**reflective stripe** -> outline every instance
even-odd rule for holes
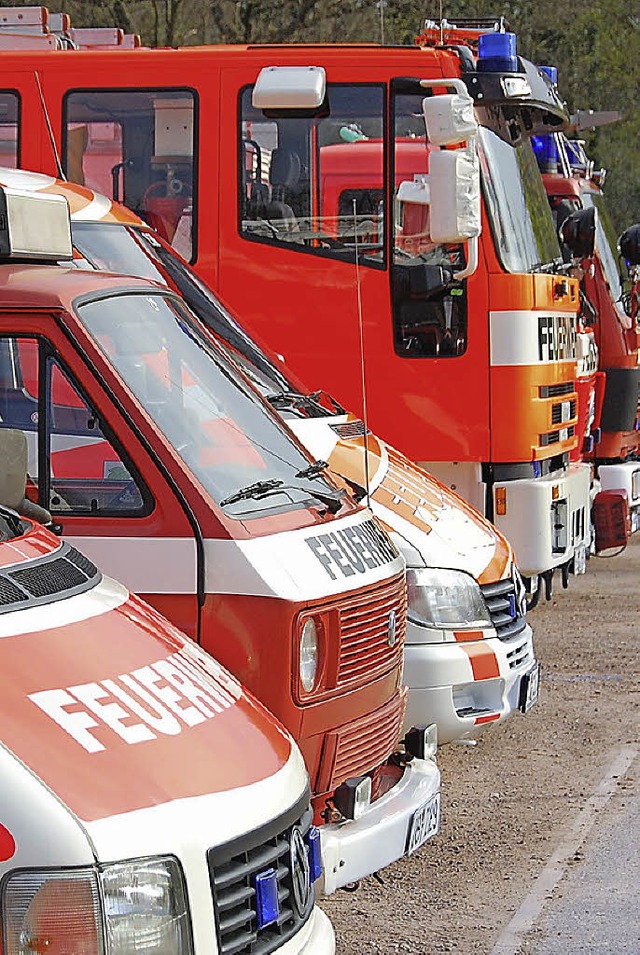
[[[564,312],[539,312],[524,310],[490,312],[490,362],[492,366],[507,366],[553,364],[577,361],[577,318],[575,314]]]

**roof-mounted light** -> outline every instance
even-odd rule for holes
[[[540,66],[539,68],[541,72],[545,74],[551,81],[554,86],[557,86],[558,82],[558,69],[553,66]]]
[[[491,32],[480,35],[478,41],[478,51],[477,70],[484,72],[518,72],[518,61],[516,53],[516,34],[508,32]]]
[[[555,134],[543,134],[531,137],[531,143],[540,171],[544,173],[552,173],[557,172],[559,159],[558,147]]]
[[[7,187],[0,187],[0,258],[47,261],[69,260],[73,259],[69,209],[67,201],[63,196],[42,193],[34,194]]]

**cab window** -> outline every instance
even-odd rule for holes
[[[28,337],[0,337],[0,427],[20,429],[26,434],[28,449],[28,476],[27,495],[53,514],[109,516],[140,515],[148,511],[148,495],[113,438],[107,435],[99,416],[86,400],[68,373],[50,352],[44,341]]]
[[[252,106],[252,88],[245,88],[240,95],[239,204],[239,232],[245,238],[273,244],[281,244],[297,251],[353,259],[357,248],[364,264],[381,265],[384,260],[384,122],[385,94],[382,85],[329,85],[325,102],[316,116],[292,117],[283,111],[274,117]]]
[[[17,168],[19,153],[19,112],[20,102],[18,94],[10,91],[0,91],[0,165],[6,167]]]
[[[187,261],[193,258],[193,219],[195,174],[194,141],[196,98],[192,91],[184,89],[74,90],[65,96],[63,163],[68,178],[125,204],[158,231]]]

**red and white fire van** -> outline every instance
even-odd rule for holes
[[[46,211],[64,200],[7,189],[0,192],[9,226],[4,236],[5,254],[40,262],[4,265],[0,305],[0,413],[3,425],[24,431],[29,444],[30,497],[51,511],[65,538],[108,572],[113,572],[223,663],[284,723],[299,744],[310,773],[316,823],[321,824],[326,892],[363,877],[414,849],[439,829],[439,784],[433,726],[415,733],[400,747],[407,693],[401,682],[406,610],[403,558],[368,510],[355,503],[309,458],[285,426],[174,293],[149,281],[39,264],[64,257],[50,243],[56,234]],[[65,202],[66,250],[72,255],[67,207]]]
[[[84,187],[20,170],[0,169],[0,184],[65,196],[70,204],[76,264],[126,273],[163,282],[179,290],[194,312],[218,338],[316,459],[326,459],[330,467],[353,486],[369,484],[368,504],[391,533],[408,566],[408,618],[404,676],[409,692],[405,726],[427,722],[437,723],[439,743],[470,736],[519,709],[528,711],[536,700],[539,676],[530,628],[526,622],[523,589],[510,545],[494,527],[458,496],[369,431],[366,437],[363,422],[320,395],[310,395],[275,355],[257,344],[171,247],[133,213]]]
[[[308,777],[298,748],[280,725],[216,661],[122,585],[104,576],[88,558],[41,526],[19,517],[15,510],[0,506],[0,951],[5,955],[35,952],[123,955],[134,951],[149,955],[199,955],[204,953],[261,951],[305,955],[334,955],[333,931],[327,918],[314,904],[314,883],[320,875],[320,836],[313,824]],[[25,491],[26,440],[20,430],[0,429],[0,503],[19,507]]]

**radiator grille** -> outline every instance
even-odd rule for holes
[[[339,437],[347,439],[352,438],[361,437],[365,435],[365,430],[364,423],[360,420],[342,423],[332,424],[330,426]]]
[[[511,670],[516,670],[527,666],[533,661],[531,653],[529,651],[529,646],[528,641],[524,641],[507,652],[508,665]]]
[[[499,639],[506,641],[524,630],[526,623],[526,617],[522,614],[514,581],[511,578],[483,585],[481,585],[481,589],[489,611],[493,625]]]
[[[557,403],[552,406],[552,413],[551,418],[552,424],[561,424],[563,420],[562,412],[563,408],[563,403]],[[565,421],[576,417],[577,404],[575,399],[568,401],[569,409],[568,418],[565,416]]]
[[[562,441],[575,436],[575,427],[571,425],[561,431],[556,431],[543,434],[540,435],[540,446],[545,447],[560,442],[562,436]],[[561,434],[564,430],[564,435]]]
[[[298,908],[292,884],[291,847],[293,830],[298,827],[303,837],[308,832],[312,819],[312,811],[308,804],[308,793],[303,811],[299,805],[279,820],[223,846],[208,851],[208,864],[213,896],[219,951],[224,955],[265,955],[279,948],[298,931],[310,916],[314,903],[313,887],[301,912]],[[255,884],[255,876],[271,867],[276,871],[278,891],[279,915],[276,923],[258,929]]]
[[[402,688],[385,706],[342,728],[338,733],[333,768],[327,790],[332,791],[348,778],[369,772],[386,761],[395,749],[400,738],[406,705],[406,688]]]
[[[572,381],[552,385],[540,386],[539,392],[540,398],[547,398],[560,397],[571,393],[575,391],[575,385]]]
[[[369,588],[366,592],[346,599],[338,605],[339,610],[341,639],[337,684],[341,689],[351,684],[372,680],[390,671],[401,664],[406,630],[406,591],[403,573],[378,586]]]

